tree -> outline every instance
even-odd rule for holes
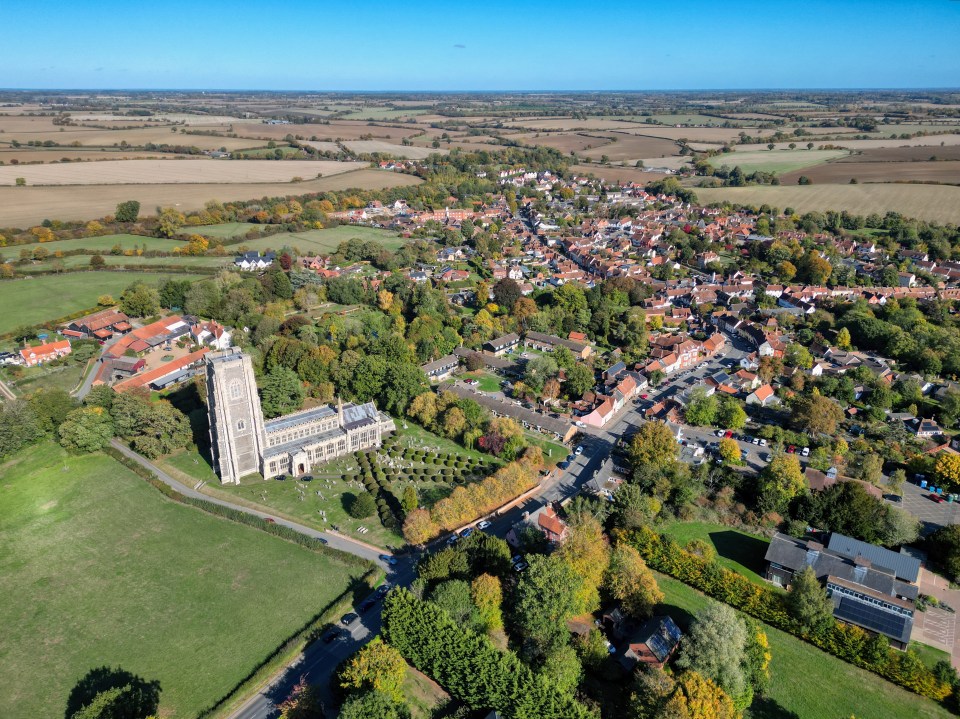
[[[685,418],[688,424],[695,426],[709,426],[714,424],[718,409],[718,398],[713,394],[709,394],[706,388],[702,386],[697,386],[691,393],[691,397],[685,409]]]
[[[338,719],[370,719],[374,716],[378,719],[411,719],[410,710],[405,704],[398,702],[379,692],[372,691],[350,696],[343,704],[338,715]]]
[[[927,537],[924,542],[924,547],[927,551],[929,557],[938,565],[955,581],[960,580],[960,524],[951,524],[937,530]]]
[[[91,670],[78,681],[71,691],[67,701],[65,717],[75,719],[144,719],[157,713],[161,688],[158,680],[148,681],[119,667],[113,668],[102,666]]]
[[[372,690],[383,694],[397,702],[403,701],[403,683],[406,677],[407,665],[402,655],[393,647],[383,642],[380,637],[376,637],[353,656],[341,672],[339,678],[340,686],[352,692]]]
[[[58,431],[61,445],[67,448],[83,452],[94,452],[108,445],[114,434],[113,424],[109,413],[101,407],[89,406],[76,409],[68,414],[65,421],[61,424]]]
[[[582,364],[577,364],[566,371],[565,390],[568,397],[579,399],[586,392],[592,388],[594,384],[594,374],[590,368]]]
[[[183,214],[173,208],[162,208],[158,220],[158,233],[163,237],[174,238],[186,220]]]
[[[503,308],[509,309],[513,308],[515,304],[522,296],[520,287],[514,279],[507,278],[503,278],[496,283],[493,288],[494,300],[497,305]]]
[[[90,257],[89,264],[92,269],[98,270],[103,268],[106,264],[104,258],[99,254],[95,254]]]
[[[614,493],[613,500],[612,518],[615,526],[619,528],[629,530],[649,525],[657,516],[662,509],[662,503],[657,499],[644,492],[640,486],[632,483],[622,483]]]
[[[787,609],[790,614],[804,630],[813,634],[819,634],[833,625],[833,602],[819,582],[812,567],[807,566],[793,575],[790,588],[786,598]]]
[[[395,415],[403,415],[413,399],[429,390],[429,384],[423,371],[417,366],[407,363],[392,363],[387,365],[381,392],[379,396],[381,407]]]
[[[401,500],[401,506],[406,516],[407,515],[418,507],[418,499],[416,490],[413,485],[409,485],[404,488]]]
[[[285,367],[276,367],[268,373],[264,379],[261,394],[263,414],[268,418],[276,417],[300,409],[303,403],[304,395],[304,389],[300,380],[294,371]]]
[[[715,422],[719,426],[726,429],[741,429],[746,425],[747,415],[744,409],[739,401],[732,397],[726,396],[720,399]]]
[[[142,282],[136,282],[125,289],[120,298],[120,310],[132,317],[146,317],[158,314],[160,310],[159,295],[157,290],[148,286]]]
[[[349,515],[357,519],[364,519],[373,516],[377,511],[375,498],[370,493],[365,491],[351,496],[347,501],[347,510]]]
[[[951,490],[955,490],[960,487],[960,455],[949,454],[945,452],[941,452],[937,457],[934,466],[934,472],[936,476],[938,484]]]
[[[439,533],[440,529],[433,520],[429,511],[425,509],[416,509],[407,514],[403,526],[403,537],[411,544],[417,546],[425,543],[434,537]]]
[[[842,327],[837,334],[836,344],[839,349],[847,351],[852,348],[850,330],[846,327]]]
[[[821,395],[815,388],[811,396],[798,398],[793,405],[791,419],[794,425],[799,429],[806,432],[812,437],[822,434],[829,435],[835,434],[837,425],[843,418],[843,412],[840,406],[832,399]]]
[[[294,687],[287,699],[280,703],[277,708],[280,712],[279,719],[324,719],[324,714],[318,689],[308,683],[304,675]]]
[[[502,606],[502,589],[500,579],[490,574],[484,573],[475,578],[470,585],[470,591],[472,600],[477,609],[479,620],[486,632],[492,632],[503,628]]]
[[[606,576],[605,585],[610,595],[620,602],[626,612],[636,620],[645,620],[651,616],[656,605],[663,601],[664,597],[657,584],[656,579],[637,550],[632,546],[621,542],[612,550]]]
[[[115,220],[120,223],[135,223],[138,219],[141,206],[139,201],[133,200],[118,203],[114,214]]]
[[[582,590],[582,580],[571,566],[556,556],[533,555],[529,559],[529,566],[522,574],[515,590],[512,605],[512,615],[515,632],[524,639],[526,654],[531,657],[544,657],[554,649],[567,643],[569,635],[565,622],[577,613],[579,603],[578,596]]]
[[[548,355],[538,355],[527,362],[524,373],[524,382],[530,387],[539,392],[548,378],[554,377],[558,374],[559,368],[554,359]]]
[[[556,553],[559,558],[568,564],[581,579],[580,589],[577,595],[578,609],[577,614],[592,612],[600,607],[599,590],[610,559],[610,550],[601,525],[592,515],[580,515],[570,522],[570,535]]]
[[[745,672],[747,633],[744,622],[730,606],[720,603],[711,603],[708,607],[697,613],[688,633],[684,639],[682,651],[676,662],[677,667],[693,670],[702,676],[715,682],[742,708],[749,705],[749,700],[743,703],[745,698],[753,695]]]
[[[795,454],[782,454],[774,457],[762,471],[759,477],[758,487],[759,491],[759,506],[765,512],[771,511],[784,513],[789,502],[805,489],[805,483],[799,460]]]
[[[734,440],[730,438],[722,438],[719,442],[719,446],[718,451],[720,456],[726,463],[736,465],[741,464],[741,450],[739,444]]]
[[[635,472],[638,466],[648,465],[660,469],[672,466],[677,460],[679,452],[678,445],[669,427],[663,422],[647,422],[640,429],[631,441],[629,451],[630,459]]]
[[[739,719],[740,713],[736,709],[730,696],[712,680],[704,677],[694,671],[686,671],[677,679],[675,691],[667,702],[662,713],[657,716],[663,719]]]
[[[552,690],[562,695],[573,696],[583,676],[583,667],[575,649],[571,646],[565,645],[552,650],[545,658],[540,666],[539,674],[547,680]]]

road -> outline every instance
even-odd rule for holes
[[[102,345],[100,353],[84,379],[80,387],[73,393],[79,400],[83,400],[90,390],[99,369],[99,363],[108,349],[124,336],[120,334],[115,334]]]

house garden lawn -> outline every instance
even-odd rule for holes
[[[859,719],[945,719],[952,716],[946,709],[929,700],[909,692],[871,673],[844,662],[786,633],[765,625],[772,656],[770,667],[772,682],[767,696],[756,699],[746,714],[746,719],[766,719],[773,716],[782,719],[837,719],[854,715]],[[657,573],[657,581],[666,598],[656,612],[670,614],[685,631],[693,614],[716,601],[674,579]]]
[[[717,560],[721,565],[746,577],[756,584],[767,587],[771,586],[762,576],[765,569],[765,562],[764,558],[769,542],[768,538],[747,533],[725,525],[702,522],[673,522],[658,528],[662,533],[673,538],[681,545],[685,545],[692,540],[700,539],[713,546],[717,554]]]
[[[54,443],[44,442],[8,459],[0,470],[0,529],[5,549],[0,555],[0,580],[9,599],[0,605],[0,623],[4,628],[0,651],[0,716],[10,719],[62,716],[69,691],[88,670],[104,665],[117,666],[162,684],[161,715],[170,719],[194,717],[228,693],[274,650],[335,601],[363,571],[265,533],[165,499],[156,489],[108,456],[97,453],[72,457]]]
[[[0,285],[0,306],[9,310],[0,315],[0,333],[9,332],[22,325],[33,325],[57,319],[82,310],[96,308],[98,296],[108,294],[117,299],[124,289],[135,282],[142,282],[154,286],[169,278],[195,280],[199,275],[154,272],[92,271],[2,281]]]
[[[915,652],[928,667],[933,668],[936,663],[940,661],[951,662],[951,655],[945,651],[917,641],[911,641],[909,645],[909,649]]]
[[[64,365],[57,366],[15,367],[5,366],[0,369],[0,378],[15,390],[19,395],[25,395],[40,390],[56,389],[70,392],[75,389],[80,382],[87,364],[86,362],[77,363],[70,362]]]
[[[444,714],[436,713],[450,700],[450,696],[437,684],[425,675],[408,665],[407,672],[402,687],[405,702],[411,711],[411,719],[437,719]]]
[[[477,380],[478,384],[475,388],[482,392],[491,393],[496,392],[501,390],[501,378],[494,373],[484,370],[477,370],[477,371],[465,373],[463,377]]]

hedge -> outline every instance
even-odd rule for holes
[[[651,568],[673,577],[728,605],[795,636],[841,659],[873,672],[910,691],[937,701],[943,701],[952,691],[951,686],[938,680],[915,654],[887,648],[885,656],[879,659],[867,656],[865,651],[870,635],[859,627],[838,622],[821,634],[807,632],[788,614],[785,593],[755,584],[740,574],[686,551],[671,538],[646,527],[620,535],[637,549]]]
[[[113,447],[105,447],[102,451],[116,460],[148,482],[169,499],[197,508],[216,516],[249,526],[300,545],[313,551],[330,557],[346,565],[367,569],[374,569],[373,563],[360,557],[329,547],[321,540],[301,533],[291,528],[264,520],[254,515],[206,500],[185,496],[159,479],[156,474]]]
[[[412,664],[472,710],[496,710],[506,719],[596,719],[597,714],[575,700],[558,692],[548,679],[536,674],[510,651],[499,651],[487,638],[457,624],[447,612],[428,602],[418,599],[405,588],[391,591],[384,603],[382,633],[387,642],[396,649]]]

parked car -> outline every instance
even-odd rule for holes
[[[524,571],[529,565],[525,562],[519,562],[513,566],[514,571],[519,572],[517,573]]]
[[[377,588],[375,595],[378,599],[382,598],[390,591],[391,587],[389,584],[386,583]]]
[[[802,457],[808,457],[810,454],[810,448],[808,447],[804,447],[801,452]]]
[[[398,560],[394,557],[390,555],[384,554],[380,554],[378,558],[389,565],[393,566],[397,564]]]
[[[729,439],[733,437],[733,431],[731,430],[727,430],[723,435],[723,437]]]
[[[362,603],[359,609],[360,613],[365,613],[374,607],[376,603],[376,599],[370,598],[372,599],[368,599]]]
[[[574,422],[574,425],[579,428],[583,428],[586,426],[583,422],[578,420]]]
[[[796,447],[793,445],[789,445],[787,448],[787,453],[791,453],[791,454],[796,452]]]
[[[581,445],[580,445],[576,447],[574,454],[578,456],[582,454],[584,450],[583,446]]]
[[[933,493],[931,493],[927,496],[933,501],[939,504],[945,502],[945,498],[941,495]]]
[[[760,441],[760,446],[766,447],[768,444],[767,440],[761,438]]]
[[[452,545],[459,541],[460,537],[460,536],[456,534],[452,534],[447,540],[446,542],[448,545]]]
[[[755,437],[752,440],[752,444],[757,445],[761,444],[759,438]]]
[[[301,477],[300,476],[300,480],[304,482],[311,482],[314,478],[310,475],[305,475]]]
[[[476,525],[478,530],[484,530],[491,526],[491,522],[487,520],[482,520]]]
[[[722,438],[726,436],[727,434],[724,430],[720,429],[715,433],[718,438]]]
[[[649,399],[649,394],[645,393],[644,393],[640,395],[641,400],[642,399],[645,400]]]
[[[276,522],[275,521],[273,518],[268,517],[264,519],[266,520],[265,521],[272,524]]]
[[[281,474],[274,478],[278,481],[283,481],[287,479],[287,477],[285,474]]]
[[[460,532],[460,538],[467,538],[474,533],[474,528],[470,527],[467,527]]]
[[[338,628],[333,628],[325,634],[322,638],[323,643],[328,644],[338,639],[341,635],[341,630]]]
[[[558,463],[558,468],[562,470],[567,470],[570,466],[570,462],[568,461],[563,461]]]
[[[902,498],[900,495],[892,494],[884,494],[883,498],[893,503],[902,503]]]
[[[523,561],[523,556],[519,554],[515,555],[511,558],[511,563],[514,565]]]
[[[353,612],[351,612],[346,614],[341,617],[340,622],[343,626],[348,626],[354,622],[359,619],[359,615]]]

